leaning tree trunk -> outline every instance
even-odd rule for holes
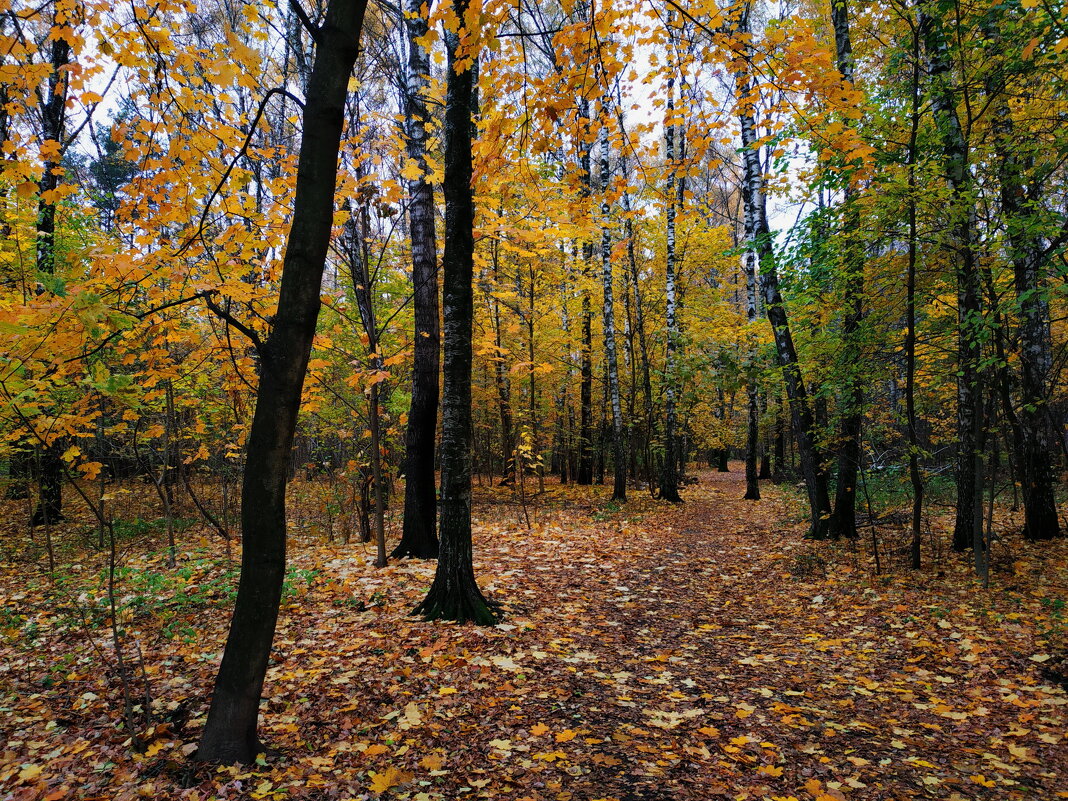
[[[827,537],[827,521],[831,514],[828,484],[821,451],[815,439],[815,419],[803,378],[784,303],[779,286],[778,272],[766,210],[766,197],[756,124],[751,104],[747,99],[751,93],[747,56],[745,68],[735,74],[740,105],[739,113],[743,151],[743,196],[745,207],[745,224],[748,246],[755,251],[758,259],[762,300],[774,335],[777,359],[783,375],[802,472],[809,500],[811,522],[808,538],[823,539]],[[738,35],[749,35],[747,13],[740,19]],[[745,44],[748,53],[752,45]]]
[[[832,539],[857,537],[855,507],[863,407],[863,393],[860,360],[860,327],[863,314],[864,256],[856,189],[852,176],[846,175],[842,219],[844,243],[844,301],[846,309],[842,331],[845,381],[841,398],[842,406],[836,494],[833,514],[829,524]],[[852,86],[854,79],[854,62],[852,53],[847,0],[835,0],[830,4],[839,71],[845,84]]]
[[[472,69],[455,70],[461,47],[461,32],[453,31],[445,34],[448,55],[445,118],[445,166],[443,193],[445,200],[445,232],[443,262],[444,342],[441,455],[440,545],[435,579],[426,597],[413,611],[427,619],[441,619],[488,624],[496,620],[474,577],[471,523],[471,445],[472,419],[471,398],[473,301],[474,203],[472,185],[472,119],[474,76]],[[467,0],[455,0],[454,6],[458,19],[465,19]]]
[[[958,301],[958,411],[957,502],[953,549],[961,552],[971,547],[983,522],[975,510],[983,494],[979,479],[982,472],[984,422],[983,407],[984,388],[980,369],[982,325],[981,286],[975,250],[976,216],[972,177],[968,162],[968,146],[956,109],[956,94],[945,36],[940,21],[922,9],[919,15],[919,26],[927,53],[931,100],[939,133],[944,174],[951,193],[949,215],[950,222],[949,239],[955,258]]]
[[[420,167],[420,176],[408,182],[415,334],[412,396],[406,433],[404,510],[401,540],[391,554],[393,558],[409,557],[430,559],[438,556],[435,469],[435,444],[439,396],[440,349],[438,289],[433,187],[427,174],[426,151],[427,129],[430,119],[426,99],[430,70],[429,54],[420,41],[428,32],[428,21],[423,17],[421,0],[408,0],[404,3],[408,48],[408,58],[404,95],[408,157]]]
[[[609,141],[606,115],[602,114],[601,141],[601,254],[603,295],[604,303],[603,320],[608,386],[611,408],[614,469],[614,479],[612,500],[626,501],[626,474],[627,468],[620,397],[614,314],[614,299],[611,260],[611,238],[609,224],[609,192],[610,188],[609,155]]]
[[[241,508],[243,550],[239,588],[229,632],[197,756],[201,761],[252,762],[260,749],[257,726],[262,690],[275,631],[285,572],[286,552],[285,492],[302,390],[320,306],[320,289],[333,223],[335,185],[348,82],[356,57],[366,0],[330,0],[321,27],[303,115],[303,132],[298,163],[293,219],[284,259],[278,307],[269,336],[260,348],[260,379],[255,412],[248,439]]]

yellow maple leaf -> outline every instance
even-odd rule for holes
[[[405,180],[414,181],[422,177],[423,172],[416,160],[408,159],[405,164],[400,174]]]
[[[563,731],[556,734],[555,737],[556,742],[566,742],[574,739],[577,735],[576,731],[569,729]]]
[[[535,736],[540,736],[544,734],[549,731],[549,727],[543,723],[539,723],[530,728],[531,734]]]
[[[424,757],[419,763],[421,767],[431,771],[441,770],[444,763],[442,756],[439,754],[432,754]]]
[[[376,793],[383,793],[394,787],[404,784],[410,781],[414,778],[414,774],[404,771],[390,765],[385,771],[378,773],[372,771],[370,775],[372,779],[370,789]]]
[[[19,781],[28,782],[33,780],[40,776],[42,772],[42,768],[38,765],[30,764],[22,768],[22,769],[19,773]]]

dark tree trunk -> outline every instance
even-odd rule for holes
[[[51,73],[46,96],[41,105],[42,139],[62,143],[65,137],[67,91],[71,48],[66,39],[56,38],[51,45]],[[38,502],[32,517],[32,525],[49,525],[62,520],[62,487],[64,472],[59,442],[47,444],[41,442],[36,457],[38,485]],[[56,203],[51,197],[60,183],[56,171],[61,167],[58,161],[47,160],[43,166],[43,173],[38,186],[39,198],[36,228],[36,267],[40,274],[54,275],[56,267],[55,233]]]
[[[675,365],[678,340],[676,282],[676,254],[677,166],[675,162],[674,86],[675,78],[673,66],[669,65],[667,83],[667,103],[665,141],[665,151],[667,172],[665,312],[666,320],[666,339],[664,377],[664,409],[663,458],[659,479],[659,496],[664,500],[677,503],[682,500],[678,490],[679,485],[675,372]],[[669,35],[671,27],[669,18]]]
[[[640,291],[640,279],[635,250],[635,237],[633,223],[631,216],[631,204],[629,192],[624,192],[623,199],[625,217],[625,234],[627,238],[627,253],[630,281],[633,293],[633,303],[636,333],[640,359],[644,423],[641,428],[641,438],[645,445],[644,475],[647,481],[652,479],[648,462],[648,444],[651,440],[654,422],[650,363],[647,344],[643,302]],[[626,155],[624,152],[620,157],[622,174],[625,182],[629,184],[629,176]]]
[[[592,392],[593,377],[592,356],[592,322],[593,316],[589,291],[586,287],[587,283],[583,281],[581,318],[580,397],[579,452],[576,482],[580,485],[591,485],[593,481],[594,458]],[[579,144],[580,167],[582,186],[580,194],[583,199],[590,197],[592,184],[591,147],[587,136],[583,136]],[[585,276],[589,277],[593,253],[592,244],[587,241],[582,246],[582,269]],[[583,129],[589,129],[589,102],[583,97],[579,102],[579,114]]]
[[[409,53],[404,94],[408,156],[421,168],[421,177],[408,182],[415,334],[412,396],[406,433],[404,510],[401,540],[391,554],[393,558],[409,557],[430,559],[438,556],[435,469],[435,444],[439,396],[440,349],[438,287],[433,188],[427,177],[426,144],[429,115],[425,98],[430,70],[429,54],[418,40],[427,34],[428,24],[421,12],[421,0],[407,0],[404,4]]]
[[[260,749],[257,728],[261,695],[275,630],[285,572],[286,550],[285,492],[301,395],[320,305],[320,288],[333,224],[334,195],[348,81],[355,61],[366,0],[330,0],[319,36],[304,112],[292,225],[285,254],[278,306],[270,334],[260,348],[260,382],[248,443],[242,495],[242,561],[238,595],[197,758],[228,763],[253,761]]]
[[[757,368],[755,362],[757,353],[755,346],[749,350],[746,376],[747,390],[747,429],[745,465],[746,488],[743,498],[749,500],[761,500],[757,468],[759,444],[759,397]],[[757,276],[755,253],[751,250],[744,254],[746,278],[746,295],[747,321],[752,328],[757,318]]]
[[[491,299],[496,353],[494,357],[494,379],[498,397],[498,407],[501,438],[500,443],[502,462],[502,484],[514,484],[516,477],[516,447],[511,406],[511,387],[509,374],[504,358],[500,304],[494,295]],[[491,245],[491,261],[494,284],[499,287],[499,240],[494,240]]]
[[[788,467],[786,459],[785,430],[785,424],[782,413],[781,402],[779,402],[776,412],[776,419],[774,441],[774,470],[775,480],[780,481],[784,480],[788,471]]]
[[[1024,533],[1028,540],[1049,540],[1059,535],[1060,527],[1054,489],[1052,425],[1049,415],[1049,385],[1052,362],[1048,295],[1046,285],[1047,251],[1028,210],[1040,204],[1044,181],[1035,179],[1033,158],[1019,150],[1015,142],[1015,128],[1006,93],[1006,70],[1002,64],[993,64],[986,86],[994,105],[994,140],[999,168],[1000,198],[1009,254],[1014,270],[1014,289],[1019,310],[1020,412],[1014,417],[1015,460],[1023,495],[1025,520]],[[1001,50],[1000,34],[995,30],[990,34],[996,52]],[[1012,420],[1013,410],[1010,405],[1005,412]]]
[[[939,132],[944,173],[951,192],[949,215],[950,222],[950,243],[956,267],[958,302],[958,416],[957,503],[953,542],[954,550],[963,551],[972,547],[977,527],[983,523],[975,511],[981,503],[982,488],[979,482],[984,441],[983,384],[980,370],[982,326],[981,287],[975,250],[976,213],[971,172],[968,163],[968,146],[957,114],[956,95],[947,45],[941,22],[921,7],[919,26],[927,54],[930,83],[929,91]]]
[[[38,500],[32,518],[32,526],[51,525],[64,519],[62,511],[62,488],[64,477],[64,471],[59,444],[53,444],[41,447],[37,455],[37,469],[39,489]]]
[[[822,454],[815,437],[815,422],[812,406],[805,386],[784,303],[779,286],[779,277],[766,210],[766,199],[755,119],[751,108],[743,105],[740,112],[744,165],[744,198],[748,246],[755,250],[758,258],[762,299],[774,336],[777,360],[782,372],[793,423],[793,430],[810,505],[810,530],[807,536],[813,539],[824,539],[827,535],[827,522],[831,513],[828,483]],[[739,97],[748,98],[750,91],[750,78],[747,67],[736,75]],[[748,13],[740,21],[739,34],[748,35]]]
[[[906,334],[904,344],[906,376],[905,398],[907,430],[909,447],[909,474],[913,491],[911,523],[910,566],[917,570],[921,568],[922,514],[925,490],[920,469],[920,450],[915,402],[916,328],[917,235],[916,180],[917,145],[920,117],[920,46],[918,30],[914,28],[912,48],[913,56],[911,91],[911,121],[908,154],[908,210],[909,228],[907,273],[906,280]]]
[[[423,601],[412,612],[428,620],[439,619],[489,624],[496,620],[474,577],[471,520],[471,443],[472,417],[471,398],[473,301],[474,204],[472,182],[472,114],[475,76],[472,69],[454,70],[461,44],[461,32],[447,32],[445,39],[448,53],[445,122],[445,160],[443,190],[446,211],[443,268],[444,341],[441,456],[440,531],[439,557],[434,581]],[[459,19],[464,20],[467,0],[456,0],[453,5]]]
[[[829,533],[832,539],[857,537],[855,506],[863,407],[863,396],[861,368],[860,327],[863,314],[864,262],[862,231],[855,187],[852,177],[847,174],[842,217],[844,244],[844,301],[846,308],[842,331],[845,380],[840,400],[842,407],[836,493],[833,515],[829,523]],[[830,4],[837,58],[837,66],[844,83],[852,85],[854,78],[854,63],[851,45],[848,0],[835,0]]]

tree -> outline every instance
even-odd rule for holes
[[[754,114],[750,74],[752,46],[749,20],[750,4],[746,3],[740,11],[736,31],[744,56],[735,77],[738,98],[744,169],[743,190],[747,247],[756,252],[759,267],[761,294],[767,317],[774,333],[777,360],[781,369],[789,403],[794,432],[810,506],[810,538],[823,540],[827,535],[827,522],[831,513],[827,478],[821,450],[815,438],[815,421],[780,287],[778,271],[766,209],[767,202],[760,153],[760,146]]]
[[[601,157],[601,252],[603,299],[603,321],[608,385],[606,389],[610,396],[614,469],[614,476],[612,500],[626,502],[626,453],[624,439],[620,396],[618,362],[616,351],[615,318],[611,255],[612,249],[609,222],[610,211],[609,198],[611,175],[609,167],[610,155],[608,128],[608,119],[602,107],[602,125],[600,133]]]
[[[949,228],[944,235],[954,258],[957,286],[958,345],[958,405],[957,502],[953,544],[954,550],[965,551],[981,539],[984,434],[984,385],[981,372],[981,343],[983,336],[982,293],[976,255],[976,210],[973,180],[968,157],[968,145],[957,111],[956,94],[946,37],[934,3],[921,3],[918,22],[928,61],[929,90],[940,142],[943,171],[949,190]]]
[[[1007,10],[999,6],[987,26],[989,67],[985,85],[993,110],[994,149],[997,157],[1000,206],[1008,258],[1013,267],[1013,284],[1019,313],[1020,410],[1016,418],[1016,463],[1023,496],[1025,518],[1024,533],[1029,540],[1051,540],[1060,533],[1051,456],[1053,427],[1048,412],[1050,376],[1053,362],[1047,280],[1050,256],[1064,237],[1063,231],[1050,237],[1036,209],[1045,209],[1044,196],[1057,159],[1045,154],[1058,149],[1042,146],[1038,153],[1029,141],[1022,147],[1010,104],[1008,78],[1022,68],[1010,60],[998,29],[1003,25],[1013,30]]]
[[[439,394],[440,354],[437,253],[434,219],[434,195],[426,159],[429,114],[426,97],[430,71],[429,53],[421,42],[428,32],[428,22],[423,13],[421,0],[407,0],[404,13],[408,52],[403,93],[407,154],[420,174],[408,181],[413,297],[415,317],[414,361],[411,404],[408,419],[404,464],[405,490],[402,538],[392,553],[392,557],[436,558],[438,554],[435,452]]]
[[[241,573],[232,621],[196,758],[228,763],[253,761],[260,749],[257,728],[261,695],[277,621],[285,572],[287,531],[285,511],[285,492],[301,396],[320,306],[320,287],[332,231],[336,177],[349,77],[356,60],[366,0],[329,0],[322,24],[309,32],[317,44],[304,107],[292,225],[287,242],[277,308],[270,333],[259,347],[260,379],[249,437],[241,503],[242,547]]]
[[[439,557],[434,581],[423,601],[412,611],[428,620],[441,619],[488,624],[496,620],[474,577],[471,524],[472,336],[473,309],[474,203],[472,183],[472,117],[475,83],[471,43],[462,43],[465,36],[477,36],[478,32],[460,29],[467,24],[467,0],[454,0],[452,25],[446,25],[447,89],[444,126],[445,156],[443,191],[446,212],[443,263],[443,325],[444,341],[441,454],[440,533]]]
[[[676,356],[679,340],[676,279],[677,267],[676,234],[676,218],[681,192],[675,148],[675,100],[674,96],[675,76],[672,64],[669,60],[667,83],[667,99],[665,121],[665,155],[667,172],[666,201],[666,258],[665,291],[666,343],[664,370],[664,409],[663,462],[661,466],[659,494],[662,499],[677,503],[682,501],[678,489],[678,454],[676,436],[677,413],[676,408]],[[669,48],[674,48],[674,39],[671,33],[672,15],[668,14]]]
[[[863,316],[864,256],[856,180],[847,166],[842,207],[843,275],[845,311],[842,329],[845,367],[841,392],[841,426],[836,491],[833,514],[829,522],[829,534],[833,539],[857,537],[855,508],[858,470],[861,456],[860,442],[863,417],[863,378],[860,365],[860,328]],[[844,85],[851,90],[854,82],[854,63],[850,30],[850,16],[848,0],[832,0],[831,15],[836,51],[836,63]]]

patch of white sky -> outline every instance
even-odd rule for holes
[[[740,133],[734,98],[733,78],[726,72],[721,59],[680,58],[690,65],[683,76],[676,74],[676,108],[682,108],[686,122],[698,130],[712,130],[716,139],[730,139],[723,147],[734,154],[741,146]],[[664,49],[645,45],[634,47],[633,71],[640,77],[635,81],[624,80],[624,111],[626,124],[636,130],[646,130],[646,145],[653,139],[659,140],[661,157],[663,157],[665,102],[667,95]],[[813,155],[803,140],[792,139],[775,165],[768,164],[768,169],[785,178],[785,189],[776,184],[768,196],[769,224],[781,244],[786,244],[795,225],[814,209],[818,202],[801,176],[812,167]],[[680,27],[688,41],[676,43],[678,47],[711,50],[714,46],[709,32],[676,14],[674,24]],[[768,20],[781,19],[792,12],[791,4],[784,2],[760,3],[761,12],[753,17],[754,34],[758,41]],[[673,5],[662,0],[645,3],[638,12],[662,25]]]
[[[734,103],[733,79],[715,59],[688,58],[675,60],[688,63],[684,75],[676,75],[676,107],[682,110],[686,123],[715,132],[714,139],[730,139],[721,149],[736,152],[741,143]],[[656,150],[663,157],[667,69],[664,48],[635,42],[632,62],[622,71],[619,88],[625,126],[632,130],[644,131],[642,145],[632,156]],[[790,229],[814,207],[812,195],[800,176],[811,166],[812,155],[801,141],[794,140],[776,166],[777,172],[786,174],[788,191],[776,190],[769,194],[769,222],[781,243],[787,241]],[[87,88],[104,96],[93,110],[92,126],[107,129],[120,111],[123,103],[135,90],[126,71],[117,67],[92,37],[88,37],[84,56],[102,67]],[[643,17],[646,25],[664,25],[670,11],[687,40],[675,42],[677,47],[708,51],[713,46],[709,33],[674,11],[671,3],[664,0],[648,0],[634,11]],[[760,3],[761,13],[754,15],[755,34],[758,39],[767,20],[791,14],[790,2]],[[79,141],[79,150],[95,156],[99,142],[94,143],[87,124]],[[273,38],[281,40],[276,18],[268,19],[276,9],[268,7],[260,10],[264,23],[274,31]],[[640,171],[649,167],[634,157],[631,165]],[[443,53],[434,52],[435,60],[443,60]]]

